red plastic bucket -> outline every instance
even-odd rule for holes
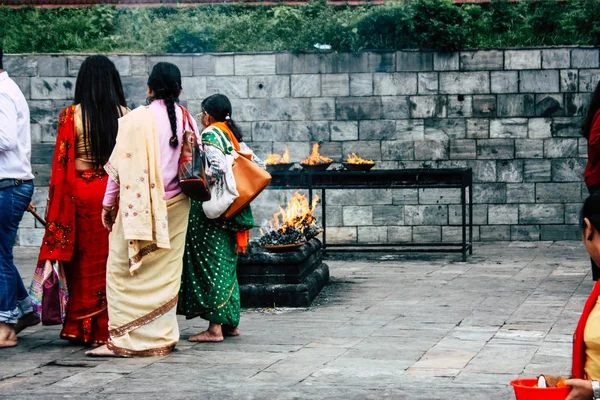
[[[571,388],[570,386],[566,386],[558,388],[541,388],[535,387],[537,384],[537,378],[526,378],[524,379],[517,379],[510,382],[514,389],[516,398],[518,400],[565,400],[570,392]]]

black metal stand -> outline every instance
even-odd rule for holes
[[[324,253],[329,252],[348,252],[357,247],[366,248],[370,251],[387,252],[461,252],[465,262],[468,254],[473,254],[473,245],[472,170],[468,168],[456,169],[424,169],[378,170],[366,172],[341,171],[337,170],[312,172],[300,171],[272,172],[273,179],[268,189],[307,189],[309,194],[309,204],[312,203],[313,189],[321,189],[321,202],[323,229],[322,240]],[[462,242],[440,243],[370,243],[334,244],[327,244],[326,211],[326,189],[398,189],[401,188],[455,188],[461,190],[462,232]]]

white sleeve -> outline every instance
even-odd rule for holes
[[[13,150],[18,146],[17,135],[18,130],[17,127],[17,121],[18,115],[15,103],[11,98],[4,94],[0,94],[0,152],[4,152]]]

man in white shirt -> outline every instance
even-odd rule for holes
[[[34,313],[29,296],[13,260],[13,249],[19,224],[31,200],[33,192],[33,177],[30,160],[31,146],[29,109],[24,96],[16,84],[3,69],[2,57],[3,52],[0,44],[0,348],[15,346],[17,342],[17,332],[40,321]]]

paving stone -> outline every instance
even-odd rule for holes
[[[377,73],[373,75],[374,94],[377,96],[390,96],[409,95],[417,93],[417,73]]]
[[[542,68],[547,69],[562,69],[570,67],[570,61],[571,55],[569,49],[543,49],[542,52]]]
[[[446,73],[440,73],[439,81],[440,79],[440,93],[447,94],[482,94],[489,93],[490,87],[489,73],[483,72],[444,72]]]

